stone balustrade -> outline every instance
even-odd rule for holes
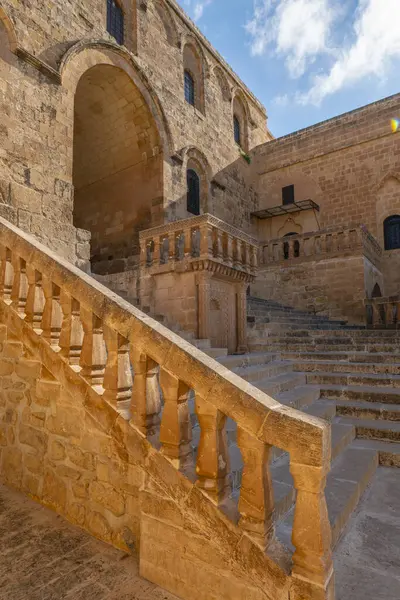
[[[400,328],[400,295],[394,295],[396,296],[384,297],[380,297],[369,299],[365,299],[366,315],[366,321],[367,327],[371,327],[379,329],[396,329]]]
[[[0,218],[0,241],[1,263],[0,294],[1,316],[11,318],[29,342],[31,348],[57,379],[69,382],[84,399],[85,406],[92,406],[98,420],[111,430],[121,417],[144,438],[157,439],[155,449],[191,480],[202,492],[203,501],[222,505],[229,494],[229,469],[225,425],[228,416],[238,424],[238,441],[244,464],[238,508],[238,528],[262,549],[268,548],[274,539],[274,503],[269,460],[272,446],[279,447],[289,454],[296,495],[292,541],[295,548],[290,583],[290,599],[334,599],[331,548],[331,534],[324,491],[330,464],[330,426],[323,421],[282,405],[207,356],[75,267],[63,260],[17,228]],[[255,269],[254,244],[228,232],[206,214],[197,220],[174,224],[170,232],[173,251],[171,260],[176,260],[175,243],[179,230],[185,235],[184,252],[192,259],[192,231],[197,227],[200,232],[200,256],[213,257],[212,234],[218,233],[217,259],[243,269]],[[195,464],[191,444],[192,429],[188,400],[190,391],[195,396],[195,408],[201,431],[197,458]],[[158,233],[142,237],[147,250],[149,239],[154,241],[152,262],[162,260]],[[246,564],[253,565],[250,555]],[[269,586],[267,574],[264,585]]]
[[[237,279],[248,278],[255,275],[257,268],[258,242],[253,238],[240,230],[209,214],[203,215],[169,223],[164,225],[140,232],[141,258],[141,266],[151,270],[152,274],[161,271],[173,270],[178,267],[178,263],[190,264],[195,271],[203,261],[211,261],[214,265],[216,272],[234,274]]]
[[[379,244],[363,225],[344,228],[332,228],[315,232],[278,238],[261,244],[261,264],[267,266],[286,261],[293,261],[297,262],[311,260],[319,260],[331,256],[355,255],[361,251],[372,263],[379,264],[382,254],[382,249]]]

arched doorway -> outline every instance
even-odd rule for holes
[[[126,265],[125,259],[139,254],[139,232],[152,226],[152,208],[163,195],[163,156],[158,128],[146,102],[137,87],[127,73],[118,67],[106,64],[98,64],[86,71],[79,80],[75,93],[74,112],[73,176],[74,192],[74,226],[91,231],[91,255],[92,271],[102,273],[122,271]]]

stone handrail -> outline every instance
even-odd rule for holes
[[[141,260],[141,266],[145,268],[151,268],[153,274],[165,265],[172,269],[179,262],[187,262],[195,264],[205,260],[212,261],[221,266],[246,276],[254,276],[257,268],[258,242],[253,238],[240,230],[209,214],[203,215],[169,223],[164,225],[140,232]]]
[[[306,260],[317,260],[332,255],[354,254],[354,252],[360,250],[373,264],[378,264],[382,255],[382,249],[377,241],[362,224],[345,228],[331,228],[314,232],[278,238],[261,244],[261,264],[267,266],[286,261],[293,261],[298,262]]]
[[[118,414],[145,437],[159,432],[160,451],[176,468],[191,475],[208,499],[220,506],[227,495],[229,466],[224,426],[228,416],[238,425],[238,444],[241,449],[244,465],[239,504],[239,527],[264,548],[274,539],[274,506],[269,460],[272,447],[276,446],[289,453],[291,471],[297,492],[292,540],[294,547],[291,598],[333,598],[333,571],[331,555],[331,537],[324,491],[330,464],[330,426],[323,421],[282,405],[207,356],[75,267],[57,256],[27,234],[0,218],[0,250],[1,256],[0,303],[24,323],[35,346],[47,357],[54,355],[80,379],[78,385],[90,404],[97,407],[100,396],[109,408],[105,412],[98,409],[99,418],[108,420],[111,428]],[[192,465],[191,426],[188,404],[189,391],[194,391],[196,412],[200,424],[201,434],[196,465]]]
[[[379,329],[395,329],[400,327],[400,295],[396,295],[394,296],[365,299],[364,303],[366,307],[366,321],[367,327],[371,327]]]

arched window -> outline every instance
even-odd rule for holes
[[[384,234],[385,250],[391,250],[400,248],[400,215],[394,215],[387,218],[384,222]]]
[[[237,116],[235,114],[233,118],[234,139],[239,146],[241,146],[241,129],[240,122]]]
[[[190,104],[195,107],[195,85],[194,80],[191,74],[188,70],[184,70],[184,80],[185,96],[185,100]]]
[[[119,3],[115,0],[107,0],[107,30],[115,39],[120,45],[124,45],[124,16],[122,8]]]
[[[196,172],[192,169],[187,169],[187,211],[192,214],[196,215],[200,215],[200,181],[199,177]]]

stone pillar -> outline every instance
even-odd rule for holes
[[[197,275],[198,299],[198,335],[199,339],[209,339],[210,337],[209,319],[210,313],[210,300],[211,280],[212,274],[208,272],[202,272]]]
[[[292,582],[291,599],[296,600],[302,600],[306,598],[310,600],[334,600],[334,589],[333,568],[331,546],[331,529],[328,516],[325,494],[326,476],[326,468],[300,464],[291,461],[290,468],[297,493],[292,536],[292,542],[296,549],[293,558]]]
[[[237,353],[244,353],[248,352],[247,337],[247,291],[248,283],[241,283],[236,285],[237,307]]]

